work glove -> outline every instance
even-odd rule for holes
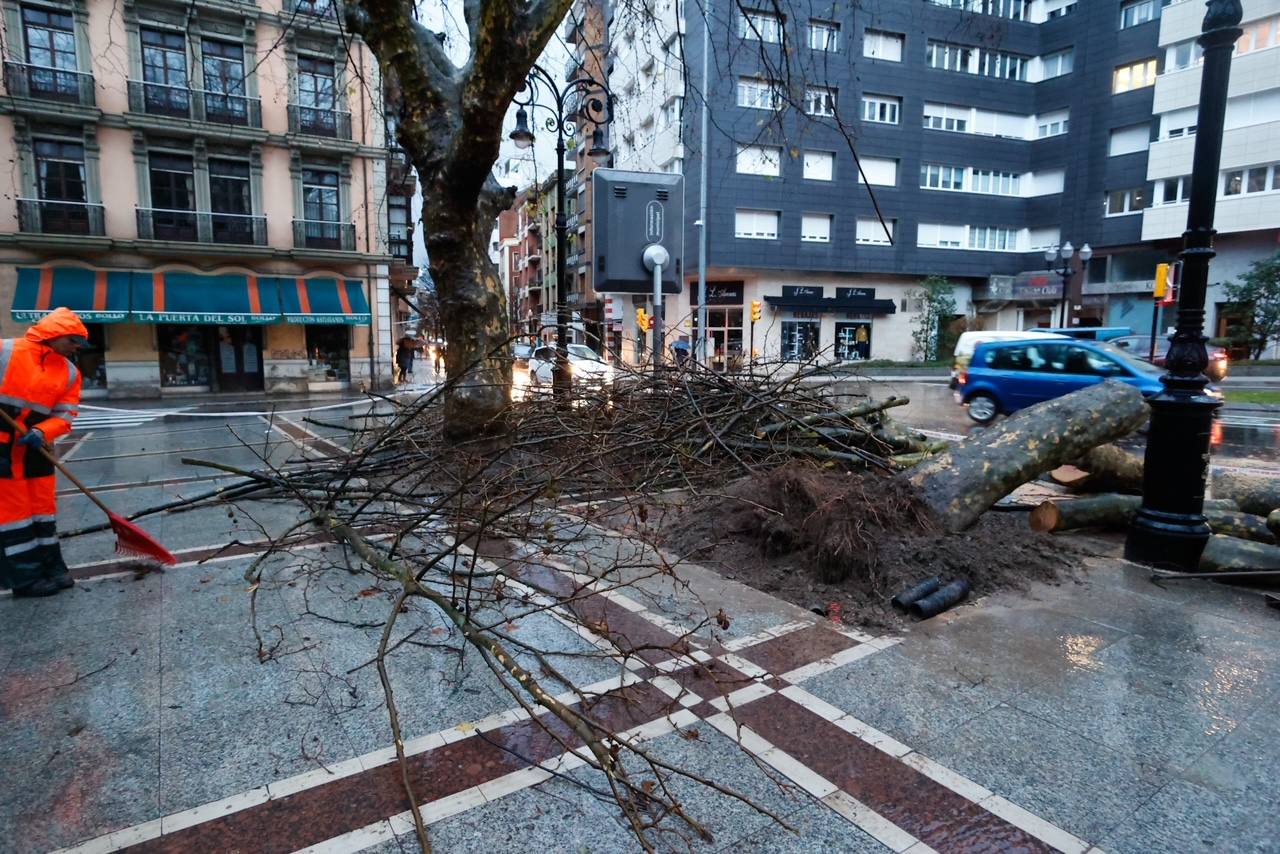
[[[45,446],[45,435],[38,429],[33,428],[28,431],[18,440],[18,444],[33,448],[40,448]]]

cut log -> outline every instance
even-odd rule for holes
[[[1266,520],[1261,516],[1237,511],[1210,509],[1206,507],[1205,514],[1212,533],[1268,544],[1276,544],[1276,537],[1268,527]]]
[[[1141,496],[1105,494],[1057,501],[1045,501],[1030,512],[1029,523],[1033,530],[1049,533],[1084,528],[1122,529],[1127,526],[1141,505]],[[1261,520],[1238,512],[1235,504],[1229,500],[1206,500],[1204,504],[1210,527],[1217,531],[1216,524],[1239,531],[1249,530],[1256,533]],[[1243,521],[1236,517],[1249,517]],[[1228,529],[1221,533],[1232,533]]]
[[[1217,572],[1259,570],[1280,570],[1280,546],[1264,544],[1222,535],[1214,535],[1208,540],[1200,559],[1199,568],[1204,571]]]
[[[1062,397],[1037,404],[990,428],[955,445],[948,451],[900,476],[905,477],[944,528],[954,533],[970,527],[992,504],[1022,484],[1051,469],[1078,458],[1091,449],[1129,434],[1147,420],[1148,410],[1140,391],[1117,381],[1107,381]]]
[[[1049,474],[1050,479],[1055,483],[1076,490],[1083,489],[1092,477],[1090,473],[1074,465],[1067,464],[1052,470]]]
[[[1218,472],[1211,475],[1211,494],[1217,498],[1226,498],[1234,500],[1241,511],[1258,515],[1266,516],[1276,509],[1280,509],[1280,478],[1241,474],[1232,472]]]
[[[1133,494],[1140,494],[1142,490],[1143,468],[1143,459],[1137,455],[1108,443],[1092,449],[1085,454],[1078,465],[1090,474],[1089,488],[1095,491],[1117,492]]]

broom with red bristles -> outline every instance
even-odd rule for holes
[[[138,526],[113,512],[86,486],[77,478],[42,444],[38,450],[73,484],[106,514],[117,539],[116,547],[117,553],[153,560],[162,564],[171,565],[177,563],[177,558],[168,550]],[[18,435],[23,435],[28,431],[1,408],[0,415]]]

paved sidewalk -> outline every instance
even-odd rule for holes
[[[596,579],[594,569],[645,555],[628,541],[590,530],[584,550],[569,564],[527,559],[515,567],[529,600],[503,630],[510,638],[564,654],[525,665],[553,669],[594,698],[592,711],[660,756],[742,792],[786,819],[794,834],[737,801],[685,780],[668,781],[712,838],[657,834],[659,851],[818,851],[1273,851],[1280,833],[1273,751],[1280,728],[1280,619],[1249,594],[1203,584],[1153,586],[1143,571],[1108,555],[1089,560],[1082,579],[971,603],[893,639],[835,627],[811,614],[695,566],[653,577],[637,559],[620,589]],[[165,534],[183,532],[184,559],[208,557],[232,537],[246,543],[208,564],[185,563],[161,575],[117,577],[109,560],[84,567],[79,589],[49,600],[0,600],[0,851],[296,851],[416,850],[376,674],[365,666],[377,642],[372,628],[334,624],[332,616],[376,625],[389,601],[362,577],[332,571],[318,578],[301,572],[302,561],[332,547],[318,538],[275,560],[272,583],[257,591],[259,622],[276,658],[259,662],[242,571],[254,554],[252,524],[219,511],[200,511],[165,522]],[[584,766],[572,734],[550,721],[538,726],[512,699],[437,613],[415,608],[402,630],[430,641],[425,648],[405,644],[390,662],[414,778],[438,852],[638,851],[601,775]],[[273,533],[298,519],[288,506],[266,505],[255,512]],[[659,650],[679,646],[679,636],[722,612],[729,624],[694,631],[684,657]],[[574,602],[548,612],[539,606],[575,593]]]

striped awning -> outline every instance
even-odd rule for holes
[[[356,280],[342,280],[331,278],[298,278],[277,278],[281,308],[286,322],[305,324],[331,324],[368,325],[371,321],[371,312],[362,284]]]
[[[273,279],[260,279],[256,275],[236,274],[213,275],[173,271],[135,273],[132,281],[130,314],[133,320],[144,322],[188,324],[241,325],[274,323],[281,319],[279,295]]]
[[[16,289],[11,311],[14,320],[22,322],[35,322],[58,307],[66,307],[77,313],[83,321],[98,323],[122,322],[129,319],[129,293],[131,274],[127,272],[88,269],[79,267],[41,267],[37,268],[18,268]]]

